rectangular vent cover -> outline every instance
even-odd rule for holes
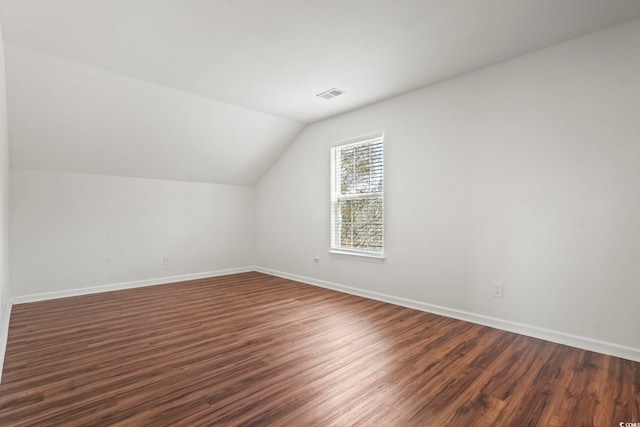
[[[315,96],[325,99],[330,99],[345,93],[345,92],[341,90],[336,88],[333,88],[328,90],[317,95]]]

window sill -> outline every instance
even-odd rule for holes
[[[336,250],[330,250],[329,254],[336,257],[341,258],[351,259],[372,262],[377,262],[382,263],[385,258],[385,254],[373,254],[357,252],[352,252]]]

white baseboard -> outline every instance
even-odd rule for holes
[[[586,350],[605,354],[630,360],[640,362],[640,348],[636,348],[553,330],[506,320],[455,309],[370,291],[321,280],[261,267],[255,267],[256,271],[308,284],[338,291],[435,314],[495,328]]]
[[[34,294],[12,297],[9,301],[11,305],[42,301],[53,299],[84,295],[119,290],[172,283],[190,280],[214,277],[225,275],[255,271],[255,267],[251,266],[190,274],[163,277],[159,278],[112,284],[58,291]]]

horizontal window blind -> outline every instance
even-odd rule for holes
[[[332,249],[344,251],[382,254],[384,246],[384,191],[383,136],[379,136],[331,148],[331,188],[331,206],[332,212],[331,239]]]

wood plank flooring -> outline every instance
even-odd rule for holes
[[[348,295],[258,273],[249,273],[13,306],[3,380],[0,389],[0,426],[236,426],[548,426],[619,426],[620,422],[640,422],[640,364],[405,308]]]

